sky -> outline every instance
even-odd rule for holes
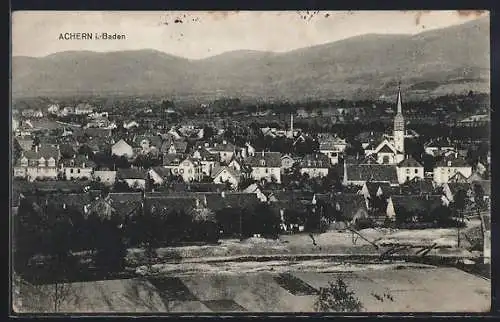
[[[153,49],[189,59],[199,59],[235,50],[252,50],[282,52],[305,47],[327,43],[368,33],[387,34],[412,34],[463,23],[478,18],[478,14],[452,11],[321,11],[316,13],[303,11],[252,12],[248,11],[232,12],[204,12],[200,11],[180,12],[161,12],[75,11],[71,12],[57,11],[20,11],[12,13],[12,55],[39,57],[62,51],[86,50],[102,52],[126,50]],[[60,33],[103,33],[124,35],[126,39],[116,40],[59,40]],[[483,16],[489,15],[484,11]]]

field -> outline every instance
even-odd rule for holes
[[[239,273],[235,272],[199,273],[193,275],[70,283],[59,287],[59,293],[57,311],[70,313],[147,312],[212,312],[237,311],[260,312],[313,312],[318,290],[341,277],[354,292],[363,305],[365,312],[482,312],[490,310],[490,282],[454,268],[422,268],[408,267],[396,269],[392,266],[382,266],[375,269],[366,268],[355,271],[348,269],[327,273],[307,269],[277,273],[269,271]],[[16,312],[54,312],[54,285],[34,286],[24,284],[18,289]]]

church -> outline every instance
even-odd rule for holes
[[[399,86],[398,90],[397,103],[397,112],[394,119],[392,136],[390,135],[385,135],[383,140],[374,148],[365,150],[365,155],[377,161],[377,163],[382,164],[396,165],[405,159],[405,150],[404,146],[405,132],[405,122],[402,110],[401,90]]]

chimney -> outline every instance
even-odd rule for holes
[[[262,157],[264,157],[264,153],[265,155],[264,150],[262,150],[261,154],[262,152]]]
[[[227,144],[227,141],[225,140],[224,139],[222,143],[225,145]]]
[[[36,145],[35,145],[34,149],[35,147],[35,152],[38,153],[39,149],[39,147],[40,146]]]
[[[224,198],[225,198],[225,191],[222,191],[221,193],[221,197]]]

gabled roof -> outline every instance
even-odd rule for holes
[[[234,151],[236,147],[232,144],[231,143],[227,143],[225,144],[218,144],[212,148],[211,147],[211,151],[224,152],[232,152]]]
[[[217,169],[217,172],[214,173],[214,178],[221,174],[221,173],[225,171],[228,173],[239,182],[241,175],[238,171],[230,167],[225,166]]]
[[[396,167],[391,165],[365,164],[359,164],[357,165],[349,164],[344,167],[346,167],[347,181],[362,181],[383,182],[398,183]]]
[[[244,162],[252,167],[269,167],[280,168],[281,166],[281,153],[277,152],[256,152],[254,156],[249,156]],[[264,165],[262,165],[261,161],[264,161]]]
[[[468,182],[467,178],[460,172],[458,171],[447,181],[450,182],[460,182],[464,183]]]
[[[200,161],[219,161],[220,159],[220,155],[216,153],[210,153],[206,148],[202,146],[203,147],[194,150],[192,154],[193,158],[194,156],[196,151],[198,151],[200,155]]]
[[[182,162],[186,159],[185,158],[182,154],[164,154],[163,157],[163,166],[178,166]]]
[[[471,189],[471,185],[470,183],[454,182],[449,182],[447,184],[453,196],[460,190],[467,192]]]
[[[392,190],[389,183],[387,182],[375,182],[367,181],[366,184],[370,197],[375,197],[379,188],[379,186],[382,190],[383,194],[388,195]]]
[[[93,168],[97,165],[96,164],[95,162],[81,155],[77,155],[77,156],[71,159],[66,159],[61,161],[64,166],[67,167],[72,167],[79,168],[77,167],[86,168]]]
[[[31,138],[15,138],[15,139],[20,147],[22,148],[20,149],[27,151],[27,150],[31,150],[33,143],[33,139]]]
[[[471,167],[466,161],[465,159],[460,157],[456,158],[454,156],[450,156],[444,158],[436,163],[436,167]]]
[[[339,206],[340,211],[345,219],[352,220],[359,210],[363,210],[367,213],[367,208],[366,203],[362,195],[357,194],[353,193],[342,193],[333,195],[330,202],[335,207]]]
[[[407,157],[402,161],[398,164],[398,167],[423,167],[423,165],[418,162],[418,161],[414,159],[414,157],[410,155],[410,156]]]
[[[120,179],[146,179],[147,173],[147,171],[143,169],[131,168],[120,168],[122,169],[117,169],[117,178]]]
[[[414,178],[413,180],[407,181],[400,185],[400,190],[401,192],[406,194],[410,192],[412,192],[416,194],[420,193],[423,194],[432,194],[435,190],[433,185],[431,181],[425,180],[416,180],[419,178]]]
[[[395,153],[395,150],[391,149],[389,145],[388,144],[384,144],[380,149],[376,150],[376,153]]]
[[[41,144],[38,149],[38,153],[34,150],[24,151],[22,152],[23,156],[27,158],[29,160],[38,160],[43,157],[46,160],[53,158],[57,161],[59,158],[59,152],[58,148],[50,145],[45,145]]]
[[[435,195],[428,196],[414,195],[395,195],[391,197],[394,208],[396,212],[402,208],[408,211],[420,212],[429,210],[431,211],[438,207],[442,205],[441,196]]]
[[[114,144],[113,145],[112,147],[114,148],[122,146],[129,147],[130,147],[132,146],[123,139],[120,139],[119,141]]]
[[[185,153],[187,148],[188,143],[182,139],[178,140],[166,139],[168,140],[163,141],[160,150],[163,154],[164,153],[168,152],[171,146],[172,145],[173,145],[177,153]]]
[[[326,155],[320,153],[316,153],[314,154],[309,154],[305,155],[301,161],[299,163],[301,168],[329,168],[330,166],[330,161]]]
[[[168,178],[171,174],[171,170],[163,167],[161,167],[157,166],[159,167],[154,167],[150,170],[153,171],[158,175],[163,178]]]

